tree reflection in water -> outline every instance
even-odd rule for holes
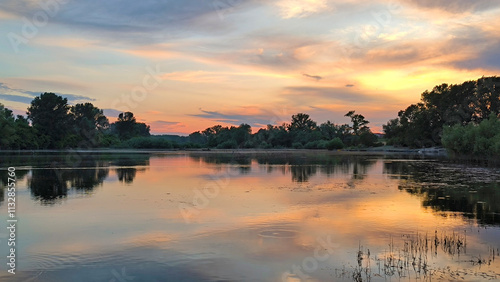
[[[499,169],[477,167],[461,165],[451,163],[432,161],[408,161],[393,160],[384,162],[384,173],[389,174],[392,178],[401,179],[399,189],[422,198],[422,205],[431,209],[444,215],[448,212],[457,212],[468,218],[477,220],[481,224],[485,224],[500,225],[500,173]]]
[[[277,169],[284,174],[290,173],[293,182],[307,182],[314,176],[319,173],[325,174],[329,176],[335,174],[348,174],[352,175],[352,183],[364,179],[370,167],[376,163],[376,159],[370,159],[365,156],[343,155],[319,154],[316,152],[306,152],[302,153],[294,152],[265,152],[253,154],[227,153],[190,153],[191,159],[197,162],[202,162],[210,164],[229,164],[238,166],[239,172],[244,175],[252,171],[251,165],[253,160],[259,165],[265,167],[266,173],[271,173]],[[220,167],[215,168],[220,170]]]
[[[28,186],[34,199],[38,200],[44,205],[52,205],[59,202],[72,193],[79,194],[91,194],[96,187],[102,185],[103,181],[109,176],[110,166],[119,166],[116,170],[119,180],[126,183],[132,183],[138,171],[144,171],[146,168],[137,169],[136,166],[145,166],[149,165],[150,154],[132,154],[128,155],[114,154],[103,154],[91,155],[83,156],[77,166],[70,166],[63,161],[58,162],[54,161],[50,164],[49,169],[44,167],[31,169],[31,173],[28,177]],[[47,156],[40,156],[41,160]],[[56,156],[63,160],[61,156]],[[124,168],[123,165],[130,166]],[[30,171],[26,170],[26,174]]]
[[[135,168],[117,168],[116,171],[119,181],[124,183],[131,184],[135,178],[136,177],[137,169]]]
[[[5,192],[4,192],[7,188],[9,182],[8,181],[8,170],[6,169],[4,170],[0,170],[0,206],[1,206],[5,199]],[[16,177],[15,175],[16,182],[23,180],[29,172],[29,170],[16,170],[15,173]]]

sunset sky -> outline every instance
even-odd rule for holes
[[[152,133],[188,134],[217,124],[228,125],[250,124],[254,130],[267,124],[278,124],[289,121],[292,114],[300,112],[308,113],[317,122],[347,123],[344,113],[354,110],[367,118],[376,132],[401,109],[419,101],[422,92],[440,83],[457,83],[491,75],[500,75],[500,0],[401,0],[397,1],[323,0],[169,0],[105,0],[1,0],[0,5],[0,103],[20,114],[24,114],[31,100],[43,92],[53,92],[68,98],[70,104],[90,102],[103,110],[112,121],[121,111],[132,111],[139,121],[151,125]]]

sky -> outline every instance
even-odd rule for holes
[[[384,123],[397,116],[398,111],[419,100],[422,92],[442,83],[455,84],[489,75],[500,75],[500,31],[498,24],[500,1],[494,0],[372,0],[266,0],[142,0],[1,0],[0,5],[0,102],[17,114],[24,114],[32,99],[44,92],[53,92],[67,98],[70,104],[90,102],[102,109],[112,122],[122,112],[131,110],[139,121],[149,124],[153,134],[186,134],[219,124],[226,126],[248,123],[255,130],[268,124],[276,125],[290,121],[292,115],[300,112],[309,114],[318,124],[329,120],[336,123],[348,123],[345,113],[351,110],[364,115],[375,132],[380,132]]]

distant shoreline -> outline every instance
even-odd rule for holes
[[[20,153],[25,154],[30,153],[34,154],[37,153],[133,153],[169,153],[173,154],[186,153],[200,153],[211,154],[222,153],[226,154],[230,153],[245,154],[259,154],[263,153],[267,154],[284,153],[301,153],[316,154],[318,153],[332,155],[347,155],[360,154],[358,155],[374,154],[378,155],[385,154],[433,155],[440,156],[444,156],[447,154],[443,154],[444,150],[439,148],[416,149],[389,147],[378,147],[359,149],[345,149],[337,150],[315,149],[295,149],[291,148],[271,149],[258,149],[254,148],[244,149],[117,149],[107,148],[85,149],[47,150],[0,150],[0,153]]]

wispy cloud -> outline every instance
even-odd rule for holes
[[[153,121],[153,123],[157,124],[170,126],[173,125],[181,125],[181,123],[180,122],[176,122],[168,121],[159,120],[157,121]]]
[[[112,38],[116,41],[139,44],[161,42],[187,37],[196,34],[216,34],[224,30],[228,30],[227,22],[221,21],[211,1],[186,0],[182,1],[168,1],[146,0],[142,1],[126,0],[111,0],[105,1],[93,0],[85,1],[69,1],[61,6],[61,11],[55,15],[51,21],[60,25],[69,26],[80,32],[91,31],[95,36]],[[29,0],[5,0],[0,3],[0,9],[6,13],[31,18],[33,14],[41,10],[39,5]],[[246,1],[246,5],[256,1]]]
[[[482,11],[496,7],[500,7],[500,2],[495,0],[473,0],[475,1],[467,0],[456,0],[452,1],[444,0],[404,0],[404,2],[409,3],[421,8],[436,9],[448,12],[455,13],[460,13],[471,12]]]
[[[328,4],[328,0],[281,0],[276,4],[280,10],[280,16],[285,19],[296,18],[301,18],[306,17],[322,12],[324,12],[331,9]]]
[[[366,104],[384,100],[385,96],[381,95],[368,94],[352,89],[352,87],[323,87],[301,86],[294,87],[287,87],[283,89],[282,95],[291,101],[300,101],[299,103],[304,103],[308,98],[311,102],[305,104],[317,103],[318,99],[324,100],[328,100],[331,102],[336,101],[342,103],[340,104],[351,103]]]
[[[43,93],[41,92],[31,91],[27,90],[19,89],[12,88],[3,83],[0,83],[0,99],[8,101],[17,102],[26,104],[30,104],[33,99]],[[69,103],[73,104],[90,101],[95,101],[95,99],[90,98],[86,96],[81,95],[71,94],[55,93],[55,94],[64,97],[62,98],[67,98]]]
[[[271,108],[286,104],[290,115],[300,111],[309,111],[321,118],[336,109],[340,111],[356,109],[375,113],[375,108],[384,105],[375,115],[381,116],[389,104],[404,108],[407,104],[418,101],[421,92],[443,82],[455,83],[488,75],[497,75],[500,70],[500,32],[497,27],[500,14],[500,2],[496,0],[434,0],[397,0],[391,6],[387,0],[362,1],[358,0],[257,0],[219,1],[224,4],[218,8],[213,1],[186,0],[182,1],[87,0],[83,1],[67,1],[50,21],[23,49],[22,56],[13,56],[9,44],[0,45],[0,60],[3,66],[0,76],[0,100],[8,106],[15,105],[19,110],[44,91],[56,91],[73,103],[91,101],[104,109],[109,118],[119,115],[112,102],[120,97],[130,97],[133,88],[141,85],[145,67],[151,65],[161,65],[163,84],[148,92],[148,98],[131,110],[155,128],[171,132],[186,131],[212,123],[265,125],[275,120]],[[16,32],[22,35],[23,18],[31,19],[41,8],[36,0],[4,0],[0,2],[1,33]],[[246,105],[253,105],[256,109],[249,110]]]
[[[15,102],[23,103],[28,104],[32,101],[34,97],[28,97],[20,95],[13,95],[0,93],[0,100]]]
[[[314,80],[318,81],[322,79],[323,79],[323,77],[316,75],[303,74],[303,76],[314,79]]]
[[[123,113],[124,112],[115,109],[111,109],[107,108],[109,109],[103,109],[103,111],[104,115],[111,119],[116,118],[120,115],[119,114]]]
[[[148,123],[151,127],[151,132],[155,134],[177,134],[185,130],[186,125],[181,122],[174,121],[156,120],[157,121],[148,122]]]
[[[265,126],[269,124],[273,124],[279,121],[273,111],[263,109],[256,112],[240,114],[240,113],[231,112],[209,111],[201,109],[199,110],[203,113],[197,114],[191,114],[190,116],[202,118],[212,120],[216,122],[227,124],[236,125],[236,126],[244,123],[252,126],[253,127],[260,127]]]

